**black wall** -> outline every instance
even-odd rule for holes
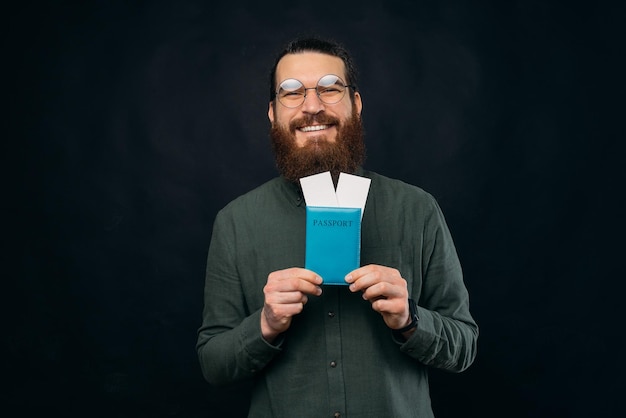
[[[360,68],[369,169],[419,185],[438,198],[454,235],[481,334],[478,359],[463,375],[432,372],[432,395],[437,417],[616,417],[626,412],[618,386],[624,375],[623,210],[624,181],[621,144],[624,140],[623,22],[626,10],[619,2],[496,1],[468,2],[450,0],[265,4],[191,1],[40,2],[9,7],[4,17],[4,104],[7,123],[3,143],[5,245],[4,330],[6,407],[28,417],[43,413],[69,417],[183,417],[242,416],[246,408],[246,383],[230,388],[211,388],[201,377],[194,347],[201,316],[205,261],[214,215],[228,201],[276,175],[267,135],[268,72],[276,50],[295,34],[315,33],[336,38],[351,49]]]

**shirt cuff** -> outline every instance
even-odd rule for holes
[[[437,338],[434,329],[433,317],[431,312],[419,306],[417,308],[419,320],[417,327],[408,340],[402,341],[394,338],[395,342],[400,345],[400,350],[415,358],[423,358],[426,353],[430,352]]]
[[[245,364],[250,365],[250,372],[254,374],[264,368],[276,355],[282,351],[283,336],[279,336],[274,344],[267,342],[262,336],[260,324],[260,310],[243,320],[240,326],[241,330],[240,336],[244,354],[246,358]]]

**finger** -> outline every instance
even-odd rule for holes
[[[283,280],[287,280],[293,278],[298,278],[305,281],[318,285],[322,283],[322,279],[319,275],[312,271],[307,269],[301,268],[290,268],[282,270],[276,271],[270,274],[270,277],[274,276],[276,279]]]
[[[321,287],[317,285],[301,279],[299,278],[290,278],[292,279],[287,279],[281,282],[276,288],[277,291],[282,292],[288,293],[293,292],[298,292],[304,294],[319,296],[322,292]]]
[[[276,292],[270,293],[266,295],[266,303],[271,305],[280,304],[286,304],[301,303],[305,304],[308,300],[307,296],[301,292],[297,291],[293,291],[289,292]]]
[[[289,318],[302,312],[304,308],[304,302],[293,302],[295,303],[277,304],[267,304],[265,307],[267,311],[271,313],[272,318],[276,319],[281,318]]]
[[[300,268],[289,268],[291,269],[282,270],[271,273],[268,277],[267,287],[273,290],[280,291],[298,291],[312,295],[320,295],[322,291],[320,286],[322,282],[322,278],[312,271]]]
[[[385,282],[402,286],[406,284],[406,282],[401,276],[398,270],[387,267],[375,265],[369,265],[356,270],[348,275],[347,280],[350,284],[350,290],[354,291],[365,290],[377,284]]]
[[[321,287],[315,284],[299,278],[292,278],[294,277],[275,281],[268,282],[265,288],[265,294],[282,292],[286,293],[295,292],[317,296],[321,295],[322,291]]]
[[[266,305],[263,310],[264,313],[262,323],[264,318],[267,324],[273,331],[282,332],[289,327],[292,317],[302,312],[303,308],[303,303],[296,303],[294,304],[275,305],[273,306]]]
[[[366,270],[362,270],[355,275],[348,279],[351,280],[350,289],[353,291],[365,290],[374,285],[381,282],[385,281],[385,274],[389,274],[390,272],[379,269],[375,269],[371,268]]]
[[[367,265],[358,268],[354,270],[346,275],[345,279],[347,283],[352,283],[359,280],[361,278],[369,273],[369,272],[373,270],[374,266],[372,265]]]
[[[408,298],[408,292],[405,285],[402,283],[397,283],[399,284],[382,281],[368,287],[363,290],[363,298],[372,302],[378,299],[402,299]]]
[[[382,314],[395,315],[403,315],[406,310],[406,301],[403,299],[389,299],[379,298],[371,303],[372,309]]]

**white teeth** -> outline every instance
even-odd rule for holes
[[[307,132],[323,130],[328,128],[328,126],[326,125],[316,125],[312,126],[307,126],[299,129],[303,132]]]

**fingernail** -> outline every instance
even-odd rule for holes
[[[351,283],[353,278],[352,279],[352,275],[350,274],[349,274],[345,277],[345,281],[349,283]]]

